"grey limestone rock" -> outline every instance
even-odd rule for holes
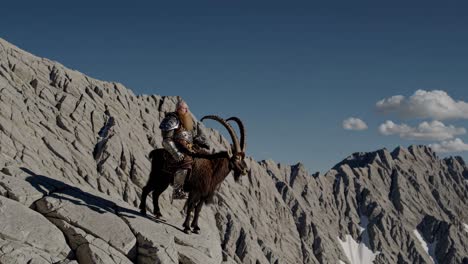
[[[89,190],[86,192],[74,187],[59,192],[55,192],[35,202],[36,210],[49,218],[61,219],[72,225],[84,230],[89,233],[107,242],[121,253],[132,258],[132,250],[135,246],[136,240],[128,226],[116,214],[116,204],[102,194],[92,193]]]
[[[149,151],[161,146],[161,133],[158,127],[166,112],[173,111],[177,100],[175,96],[137,95],[119,83],[100,81],[47,59],[37,57],[0,38],[0,211],[0,262],[9,263],[184,263],[362,263],[373,259],[373,263],[468,263],[468,232],[464,229],[468,223],[468,168],[461,157],[441,159],[427,146],[398,147],[392,151],[384,149],[366,153],[353,153],[324,174],[309,174],[302,164],[286,165],[270,160],[258,162],[248,156],[249,173],[236,183],[231,175],[220,185],[212,203],[204,206],[200,220],[201,235],[187,235],[179,230],[183,221],[183,201],[169,202],[170,188],[161,195],[160,204],[164,218],[159,220],[139,215],[137,208],[142,188],[146,183],[150,170]],[[227,150],[230,144],[219,132],[200,123],[199,127],[210,143],[211,151]],[[360,258],[350,254],[350,249],[365,251]]]
[[[19,259],[26,261],[24,262],[42,260],[42,263],[55,262],[67,258],[72,252],[68,246],[63,235],[57,227],[40,214],[13,200],[0,196],[0,253],[0,261],[3,263],[16,263],[12,260]]]

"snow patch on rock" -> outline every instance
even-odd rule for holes
[[[354,240],[352,236],[346,234],[345,241],[343,241],[338,237],[339,242],[343,249],[351,264],[356,264],[373,263],[374,259],[380,253],[378,252],[375,253],[371,250],[363,243],[359,243]]]

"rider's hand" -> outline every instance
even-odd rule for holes
[[[175,156],[177,157],[174,157],[177,162],[179,162],[183,161],[185,157],[184,156],[182,153],[179,153]]]

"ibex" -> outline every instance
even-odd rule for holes
[[[227,151],[211,154],[193,154],[194,162],[191,175],[186,181],[184,188],[190,192],[186,204],[186,217],[183,225],[185,234],[191,231],[198,234],[200,230],[198,223],[199,215],[203,204],[213,196],[217,187],[227,176],[232,170],[235,181],[238,181],[241,175],[247,174],[247,165],[245,161],[245,152],[246,146],[244,125],[240,119],[236,117],[232,117],[225,120],[217,116],[211,115],[202,118],[201,121],[205,119],[211,119],[220,122],[228,131],[232,140],[232,155]],[[146,185],[143,189],[141,197],[141,202],[139,207],[142,214],[146,216],[146,199],[149,193],[153,191],[153,198],[154,214],[157,218],[162,217],[159,206],[159,196],[173,181],[173,174],[164,169],[164,149],[155,149],[149,154],[152,161],[150,177]],[[233,120],[238,124],[240,132],[240,143],[233,128],[227,121]],[[193,221],[190,226],[191,213],[195,209]]]

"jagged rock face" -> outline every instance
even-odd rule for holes
[[[466,242],[456,237],[451,237],[450,245],[440,243],[436,248],[435,254],[430,255],[422,249],[421,243],[417,240],[413,234],[415,230],[422,234],[426,243],[433,243],[433,237],[438,235],[429,229],[423,224],[428,217],[453,225],[455,230],[460,230],[459,235],[466,239],[468,234],[462,232],[462,223],[467,221],[468,215],[467,205],[468,189],[463,180],[463,174],[466,169],[457,159],[441,160],[427,147],[421,146],[412,146],[408,149],[399,147],[390,153],[385,149],[370,153],[356,154],[338,164],[326,176],[333,175],[335,179],[333,186],[335,201],[339,209],[339,213],[337,229],[345,233],[350,233],[358,238],[360,231],[356,224],[366,218],[367,226],[361,235],[369,239],[369,247],[375,252],[381,252],[376,258],[375,263],[421,263],[434,261],[438,263],[461,263],[468,260]],[[446,247],[450,247],[450,253],[437,254]]]
[[[49,60],[36,57],[0,39],[0,213],[0,263],[32,262],[37,263],[326,263],[405,263],[468,263],[468,232],[465,227],[468,222],[468,168],[460,157],[440,159],[428,148],[423,146],[400,147],[391,152],[384,149],[369,153],[356,153],[339,163],[324,175],[310,175],[301,164],[286,166],[270,160],[258,162],[248,157],[249,173],[237,183],[230,174],[220,186],[212,204],[203,208],[200,220],[201,235],[186,235],[181,230],[183,201],[176,201],[171,205],[168,198],[170,190],[163,193],[160,203],[164,221],[140,216],[136,207],[150,170],[149,151],[162,145],[159,124],[165,113],[174,109],[176,98],[159,96],[136,96],[121,84],[96,80]],[[212,145],[212,151],[227,149],[230,143],[216,131],[200,126]],[[355,250],[361,254],[350,255]]]
[[[172,245],[173,252],[170,264],[183,258],[186,263],[192,261],[198,263],[208,259],[221,259],[221,248],[208,249],[205,258],[194,252],[208,245],[220,244],[218,232],[215,224],[205,227],[211,235],[207,242],[187,243],[173,235],[170,244],[156,244],[152,251],[147,241],[151,236],[166,236],[166,231],[153,221],[142,230],[133,228],[128,218],[135,218],[143,221],[135,209],[127,216],[120,215],[118,204],[125,202],[127,207],[138,205],[142,187],[146,184],[150,168],[149,151],[162,145],[159,124],[166,112],[175,110],[176,97],[137,96],[120,84],[99,81],[72,70],[67,69],[58,63],[36,57],[0,39],[0,194],[20,203],[42,220],[36,223],[39,232],[44,222],[61,230],[61,240],[53,239],[63,247],[70,247],[71,256],[61,255],[58,249],[46,256],[50,249],[43,253],[35,248],[28,250],[34,253],[33,261],[56,263],[58,257],[74,259],[82,263],[126,263],[138,260],[143,263],[150,263]],[[0,250],[3,260],[16,254],[29,255],[28,251],[15,248],[28,248],[2,232],[0,236],[2,243]],[[167,192],[161,200],[161,206],[166,216],[173,219],[173,226],[179,226],[183,218],[180,212],[184,204],[178,203],[170,205]],[[229,144],[220,134],[201,125],[214,149],[225,149]],[[12,207],[2,203],[2,209],[9,211]]]

